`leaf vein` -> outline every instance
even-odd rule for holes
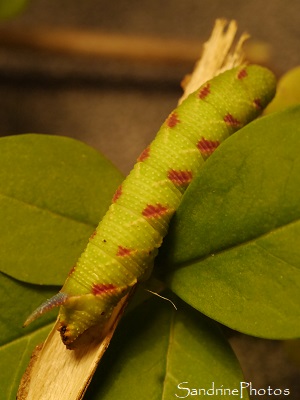
[[[59,217],[63,219],[71,220],[73,222],[79,223],[85,225],[85,226],[94,227],[94,226],[95,225],[90,222],[85,222],[81,220],[75,218],[61,213],[56,210],[55,211],[50,209],[41,207],[35,204],[27,202],[21,199],[16,198],[2,193],[0,193],[0,198],[7,199],[14,201],[23,205],[27,207],[45,212],[55,216],[55,217]]]

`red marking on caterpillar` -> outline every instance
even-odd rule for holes
[[[76,265],[74,265],[69,272],[68,275],[69,276],[75,271]]]
[[[202,87],[198,95],[199,98],[202,99],[206,98],[211,92],[210,89],[210,83],[208,83],[203,87]]]
[[[189,184],[192,180],[193,176],[192,171],[186,170],[178,170],[170,169],[168,172],[168,179],[174,183],[176,185],[185,185]]]
[[[113,284],[94,284],[92,288],[92,294],[96,295],[100,295],[109,291],[115,290],[116,288],[117,287]]]
[[[171,128],[175,127],[180,121],[176,112],[174,112],[170,114],[166,121],[167,126]]]
[[[218,141],[208,140],[202,137],[202,139],[197,143],[197,147],[200,151],[203,154],[208,155],[212,154],[219,145],[221,143]]]
[[[95,230],[91,235],[89,239],[90,240],[91,240],[97,235],[97,231]]]
[[[153,205],[147,205],[145,209],[142,211],[142,215],[146,218],[158,218],[168,212],[168,208],[158,203],[159,204]]]
[[[118,252],[117,250],[116,256],[124,257],[125,256],[129,256],[134,250],[119,245],[118,248]]]
[[[122,193],[122,185],[120,185],[117,189],[112,199],[112,203],[115,203],[120,197]]]
[[[261,101],[258,97],[258,99],[254,99],[253,103],[254,103],[255,108],[258,108],[256,109],[262,110],[263,108],[262,103],[261,105]]]
[[[238,79],[242,79],[248,76],[248,74],[246,70],[247,69],[241,69],[238,73],[237,77]]]
[[[137,162],[141,162],[145,160],[149,157],[150,153],[150,146],[149,146],[145,148],[140,155],[137,160]]]
[[[238,127],[241,126],[240,120],[239,122],[236,118],[235,119],[232,115],[232,114],[229,113],[225,115],[223,119],[226,124],[234,127]]]

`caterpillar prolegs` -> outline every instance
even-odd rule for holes
[[[151,272],[154,259],[168,229],[169,221],[176,210],[187,187],[201,168],[206,158],[212,154],[222,141],[256,117],[275,95],[275,78],[269,70],[254,65],[236,68],[219,75],[203,85],[170,114],[160,129],[155,139],[140,155],[132,171],[117,190],[112,200],[111,206],[91,237],[87,246],[59,293],[41,305],[26,321],[26,325],[53,307],[61,306],[59,315],[60,331],[63,341],[67,347],[72,348],[75,340],[86,330],[96,324],[104,325],[118,302],[136,283],[147,279]]]

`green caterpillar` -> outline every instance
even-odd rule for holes
[[[155,139],[140,155],[132,171],[115,193],[110,208],[91,237],[87,246],[59,293],[41,305],[26,321],[26,325],[53,307],[61,306],[59,316],[59,329],[63,342],[68,348],[72,348],[77,338],[90,327],[96,325],[104,326],[117,303],[136,283],[146,280],[150,275],[157,252],[168,229],[169,221],[176,210],[187,187],[201,168],[206,158],[211,155],[223,140],[256,117],[274,96],[276,85],[274,76],[268,69],[253,65],[236,68],[219,75],[203,85],[170,114],[160,129]]]

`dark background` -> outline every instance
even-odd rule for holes
[[[184,75],[191,71],[192,63],[171,64],[148,63],[57,55],[46,52],[25,51],[21,48],[11,48],[0,43],[0,136],[32,132],[65,135],[79,139],[102,151],[124,172],[128,172],[138,155],[153,137],[166,116],[176,104],[181,92],[179,83]],[[24,12],[12,20],[0,23],[0,28],[26,30],[33,27],[43,27],[50,30],[54,28],[66,28],[141,36],[151,36],[203,42],[208,38],[216,18],[237,19],[241,32],[246,31],[251,34],[253,41],[268,44],[269,55],[265,61],[279,76],[289,69],[300,64],[299,47],[300,21],[300,0],[281,1],[277,0],[168,0],[164,1],[150,0],[97,0],[32,0]],[[300,372],[288,356],[281,342],[251,338],[230,332],[231,342],[243,366],[246,378],[257,387],[268,387],[294,388],[290,398],[294,400],[299,392]]]

